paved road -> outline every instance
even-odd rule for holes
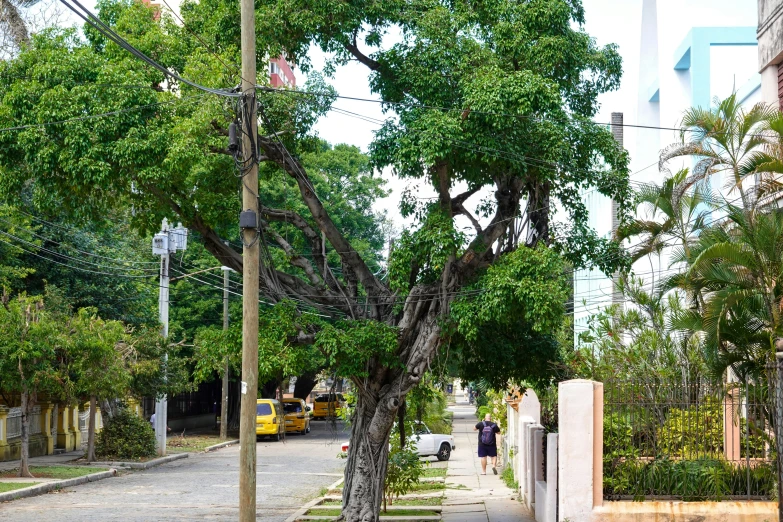
[[[145,471],[129,472],[117,477],[41,496],[0,504],[0,519],[18,522],[49,520],[65,521],[106,520],[141,521],[196,520],[236,520],[238,516],[238,445],[207,454],[199,454]],[[285,443],[261,441],[257,444],[258,459],[257,494],[258,520],[282,522],[305,502],[317,496],[321,489],[341,478],[344,460],[337,458],[341,442],[349,438],[340,423],[336,433],[329,422],[312,422],[312,432],[306,436],[290,435]]]

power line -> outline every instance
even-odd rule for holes
[[[62,3],[87,23],[92,26],[108,39],[115,43],[152,67],[158,70],[167,76],[175,80],[193,87],[202,91],[226,97],[239,97],[240,93],[222,89],[215,89],[206,87],[190,80],[185,79],[149,57],[130,44],[110,27],[97,17],[77,0],[59,0]],[[78,9],[69,3],[72,2],[78,7]]]
[[[379,104],[388,106],[430,110],[436,110],[444,112],[465,112],[465,107],[457,107],[451,108],[417,103],[388,101],[324,93],[311,91],[292,90],[256,85],[257,89],[268,92],[321,97],[333,97],[346,100]],[[566,121],[529,115],[475,110],[471,109],[470,113],[532,120],[542,122],[566,123],[570,122],[582,125],[587,124],[606,127],[615,126],[653,130],[659,130],[683,132],[704,132],[698,129],[679,127],[663,127],[650,125],[632,124],[627,123],[617,124],[606,122],[597,122],[589,120],[580,120],[566,117]],[[739,134],[735,132],[723,131],[714,134],[732,135]],[[744,134],[748,137],[765,137],[764,135]]]
[[[0,128],[0,132],[15,131],[47,126],[63,124],[81,121],[85,121],[110,116],[115,116],[121,114],[153,107],[168,105],[183,102],[186,100],[192,100],[186,103],[192,103],[204,97],[204,95],[195,95],[177,99],[131,107],[103,113],[71,118],[64,120],[22,125],[13,127]]]

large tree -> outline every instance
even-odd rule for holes
[[[628,195],[626,157],[606,128],[593,124],[597,95],[619,86],[620,60],[614,46],[600,48],[581,28],[585,15],[578,0],[438,2],[264,0],[257,3],[259,56],[288,52],[307,68],[306,50],[314,43],[333,55],[335,64],[356,59],[370,70],[370,86],[394,114],[378,132],[370,153],[375,167],[391,167],[398,177],[430,183],[438,193],[437,201],[425,204],[407,197],[402,211],[416,213],[417,225],[393,245],[387,276],[381,276],[376,253],[344,220],[344,210],[358,201],[326,197],[318,178],[330,175],[327,164],[308,164],[306,155],[322,146],[310,133],[313,122],[328,110],[334,96],[314,73],[305,93],[260,91],[262,184],[259,196],[262,241],[276,244],[286,255],[262,255],[262,292],[271,302],[295,301],[298,313],[277,315],[289,346],[314,344],[334,371],[351,378],[358,389],[342,509],[345,520],[376,520],[380,505],[391,429],[401,403],[453,335],[479,344],[495,324],[506,332],[502,346],[523,358],[530,335],[545,336],[559,323],[566,295],[561,256],[577,267],[594,264],[610,273],[620,258],[616,244],[598,237],[589,226],[580,192],[591,186],[624,205]],[[165,90],[162,78],[90,29],[87,44],[68,33],[34,37],[29,51],[0,69],[0,123],[7,126],[77,118],[100,112],[124,111],[107,117],[0,132],[0,191],[11,195],[32,182],[36,204],[87,219],[98,216],[107,205],[133,205],[136,228],[152,231],[164,215],[175,215],[200,235],[208,251],[222,264],[242,271],[242,255],[223,239],[236,236],[237,201],[234,162],[226,143],[227,127],[235,119],[232,106],[178,84],[179,97]],[[236,85],[239,36],[237,4],[226,0],[206,0],[183,5],[182,14],[189,30],[201,34],[203,43],[138,4],[99,2],[100,16],[131,42],[170,69],[209,86]],[[383,32],[398,27],[402,39],[392,47],[381,47]],[[468,201],[484,188],[490,195],[471,212]],[[458,228],[457,219],[472,224],[468,233]],[[563,219],[556,223],[554,209],[562,209]]]

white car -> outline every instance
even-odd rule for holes
[[[417,427],[416,434],[408,437],[410,443],[415,445],[417,453],[421,457],[434,456],[440,461],[448,461],[452,452],[456,449],[453,436],[444,434],[433,434],[424,423],[416,423]],[[344,442],[341,447],[343,452],[347,452],[349,447],[349,442]]]

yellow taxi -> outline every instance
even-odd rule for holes
[[[343,407],[344,401],[343,395],[339,393],[332,393],[334,394],[325,393],[315,397],[314,402],[313,413],[312,411],[313,418],[323,418],[323,419],[336,417],[339,409]]]
[[[286,433],[291,432],[296,432],[305,434],[310,432],[310,408],[306,406],[305,401],[301,399],[293,398],[286,398],[282,400],[285,417],[285,429]]]
[[[283,409],[279,401],[272,399],[257,399],[256,432],[257,437],[271,437],[275,440],[279,441],[285,432],[285,426],[283,414]]]

